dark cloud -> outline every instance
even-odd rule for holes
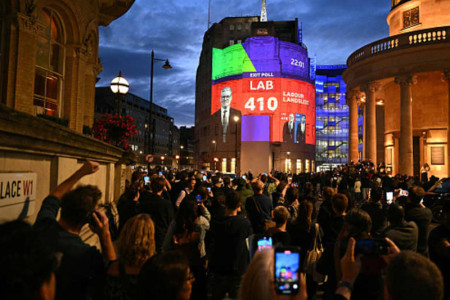
[[[177,125],[190,125],[194,123],[195,77],[204,33],[207,29],[208,11],[208,0],[136,0],[131,9],[123,16],[107,27],[100,28],[100,48],[99,54],[104,68],[98,86],[107,86],[120,70],[130,82],[130,92],[147,99],[149,98],[150,58],[151,50],[155,50],[155,57],[169,60],[174,69],[167,71],[162,69],[162,62],[156,63],[154,77],[154,102],[167,108]],[[386,17],[390,8],[390,1],[368,0],[363,1],[357,0],[267,0],[268,19],[276,21],[299,19],[303,24],[303,41],[308,47],[310,56],[317,56],[317,64],[344,64],[348,56],[357,49],[373,41],[388,36]],[[211,0],[211,22],[217,22],[228,16],[255,16],[260,14],[262,0]]]

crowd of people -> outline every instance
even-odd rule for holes
[[[118,223],[110,211],[99,210],[100,190],[92,185],[76,185],[80,179],[97,171],[100,164],[88,161],[45,198],[33,225],[17,220],[0,225],[0,299],[171,299],[176,300],[201,299],[365,299],[428,299],[433,300],[450,299],[450,201],[444,199],[441,212],[445,216],[440,224],[432,224],[432,211],[423,204],[423,198],[444,183],[439,178],[396,176],[388,176],[381,167],[377,172],[370,163],[351,163],[328,172],[293,174],[277,172],[258,174],[247,173],[233,179],[217,172],[193,171],[135,170],[122,196],[117,201]],[[293,295],[279,295],[274,279],[275,249],[280,247],[299,250],[300,258],[297,274],[299,288]],[[80,233],[86,223],[99,238],[101,250],[80,240]],[[267,249],[258,249],[256,240],[271,239],[273,245]]]

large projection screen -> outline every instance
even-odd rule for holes
[[[256,141],[261,141],[261,136],[271,142],[283,142],[315,145],[315,88],[308,78],[309,63],[306,49],[296,44],[280,41],[274,37],[253,37],[247,39],[244,43],[231,46],[224,49],[213,49],[211,112],[226,128],[230,122],[230,111],[234,113],[238,112],[243,116],[265,116],[269,118],[255,118],[247,119],[242,125],[251,124],[251,130],[269,130],[268,134],[252,133],[246,128],[241,129],[246,132],[245,141],[251,141],[252,136],[258,137]],[[265,121],[258,126],[257,120]]]

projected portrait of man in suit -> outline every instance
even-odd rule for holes
[[[222,88],[220,97],[221,107],[212,117],[216,119],[220,117],[221,128],[222,142],[226,144],[227,138],[227,133],[231,133],[231,129],[234,128],[233,124],[235,116],[241,118],[241,114],[238,110],[231,108],[232,96],[232,90],[229,86]]]

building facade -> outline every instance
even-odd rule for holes
[[[389,37],[369,44],[355,51],[347,60],[348,67],[343,76],[347,84],[347,100],[349,104],[350,118],[349,160],[358,159],[358,105],[364,109],[364,147],[362,157],[378,164],[382,162],[392,174],[419,175],[421,167],[428,163],[430,169],[430,173],[439,177],[448,177],[450,173],[448,143],[450,139],[450,117],[449,110],[450,92],[449,88],[450,70],[450,1],[426,0],[415,0],[405,1],[393,0],[391,10],[387,17],[390,33]]]
[[[339,165],[347,163],[348,157],[348,107],[345,100],[346,89],[346,85],[342,78],[342,74],[346,67],[345,65],[327,66],[322,66],[318,65],[316,68],[316,77],[315,81],[316,91],[316,162],[317,170],[323,171],[330,170]]]
[[[145,155],[150,153],[149,132],[148,128],[149,116],[149,101],[130,93],[123,95],[114,94],[109,87],[97,87],[95,101],[95,118],[99,118],[103,113],[114,114],[116,111],[116,101],[120,101],[121,115],[129,115],[134,118],[137,129],[137,135],[131,138],[129,142],[131,148],[138,158],[138,164],[146,164],[145,159]],[[155,133],[152,147],[155,161],[151,165],[163,165],[171,166],[176,163],[175,156],[179,154],[179,135],[177,127],[174,124],[174,119],[168,115],[167,109],[153,103],[152,114],[152,122],[155,127]]]
[[[44,198],[53,189],[83,164],[86,159],[97,161],[101,164],[98,171],[80,183],[97,185],[102,192],[102,202],[111,202],[118,198],[124,189],[129,170],[125,165],[123,159],[123,150],[82,134],[84,126],[92,127],[94,119],[94,103],[96,78],[102,69],[98,55],[98,27],[107,25],[124,14],[133,4],[134,0],[3,0],[0,3],[0,169],[2,184],[11,174],[34,177],[35,192],[26,201],[17,198],[3,199],[0,205],[0,219],[4,221],[26,215],[29,221],[33,222]],[[35,117],[40,115],[53,121]],[[63,126],[56,123],[68,124]]]
[[[311,132],[308,138],[313,142],[301,144],[296,142],[284,143],[283,127],[291,119],[307,115],[308,126],[315,122],[314,87],[309,75],[309,62],[306,48],[299,40],[298,21],[260,22],[259,16],[251,17],[229,17],[212,25],[205,34],[196,78],[195,143],[195,160],[198,168],[219,170],[223,172],[239,173],[241,169],[245,173],[249,167],[254,173],[257,169],[251,166],[257,165],[265,172],[273,169],[292,172],[314,171],[315,157],[314,135],[315,125],[308,128]],[[228,86],[232,98],[231,111],[220,116],[218,111],[225,112],[220,108],[222,95]],[[293,109],[289,112],[289,100],[291,104],[308,103],[312,113],[304,113]],[[311,94],[305,102],[303,89],[310,89]],[[267,132],[268,136],[255,136],[253,132]],[[288,100],[290,94],[296,95]],[[256,147],[261,151],[255,152]]]
[[[347,85],[341,76],[348,66],[345,65],[318,65],[315,72],[316,98],[316,162],[318,171],[326,171],[348,162],[349,115],[349,108],[346,101],[346,91]],[[358,148],[360,153],[362,150],[362,143],[363,119],[362,110],[358,109],[358,139],[359,143]]]

